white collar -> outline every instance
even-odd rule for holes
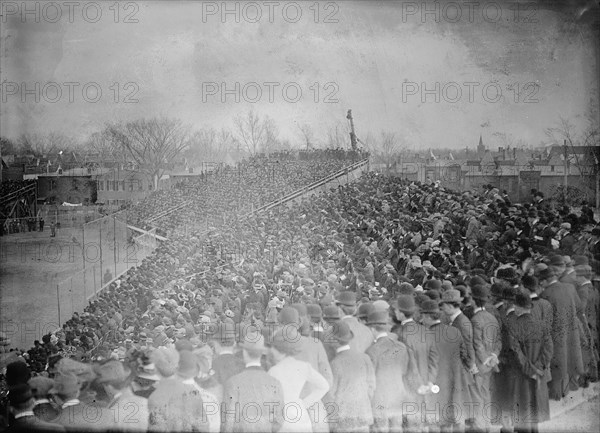
[[[45,398],[41,398],[43,399],[39,399],[34,402],[34,407],[41,404],[50,403],[49,399]]]
[[[387,332],[383,332],[377,336],[374,340],[376,342],[381,338],[389,336]]]
[[[483,307],[476,307],[473,312],[473,314],[475,314],[480,311],[485,311],[485,308]]]
[[[195,385],[196,383],[194,379],[195,378],[186,378],[188,379],[184,379],[181,381],[183,384],[190,385]]]
[[[15,414],[14,417],[15,420],[23,417],[30,416],[35,416],[34,412],[30,410]]]
[[[510,313],[515,311],[515,310],[514,306],[512,306],[506,311],[506,315],[507,317]]]
[[[62,404],[61,408],[64,409],[68,407],[73,406],[80,404],[80,402],[76,397],[75,399],[71,399]]]
[[[450,318],[450,323],[454,322],[457,317],[461,314],[461,310],[458,310],[458,311],[451,315]]]
[[[414,322],[413,318],[408,318],[408,319],[401,321],[401,325],[404,325],[410,322]]]
[[[341,346],[336,349],[336,353],[338,353],[349,350],[350,348],[350,346],[348,345],[344,345],[342,346]]]
[[[530,293],[530,298],[533,299],[538,298],[538,297],[537,293],[533,292],[534,293]]]
[[[246,368],[253,367],[258,367],[262,368],[261,362],[259,361],[249,361],[245,366]]]
[[[350,315],[346,315],[342,317],[342,320],[349,318],[354,318],[354,316]]]
[[[498,308],[504,304],[504,301],[501,301],[495,304],[494,305],[495,308]]]

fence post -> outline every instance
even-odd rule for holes
[[[60,301],[59,284],[56,285],[57,297],[57,303],[58,321],[59,327],[61,327],[61,314]]]
[[[70,281],[70,287],[71,297],[70,295],[71,301],[71,317],[75,311],[74,306],[74,300],[73,283],[73,279],[71,276]]]

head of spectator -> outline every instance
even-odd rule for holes
[[[523,287],[527,292],[531,294],[535,294],[538,293],[539,287],[538,279],[535,276],[531,275],[524,275],[521,279],[521,283]]]
[[[6,366],[6,370],[5,377],[7,386],[10,387],[14,386],[18,384],[26,384],[31,377],[31,373],[29,368],[26,362],[23,358],[19,358],[19,359],[15,361],[10,363]]]
[[[474,303],[477,308],[482,308],[486,305],[489,300],[490,292],[487,286],[483,285],[476,285],[471,288],[471,297]]]
[[[334,305],[329,305],[323,309],[323,318],[328,324],[334,323],[342,319],[342,314],[339,307],[338,307]]]
[[[394,308],[395,314],[397,319],[401,322],[412,318],[417,310],[414,297],[409,295],[400,295],[397,299]]]
[[[70,374],[59,374],[55,376],[53,386],[49,392],[53,397],[57,404],[62,405],[78,399],[81,389],[81,385],[77,378],[74,374],[68,373]]]
[[[531,312],[532,306],[532,300],[529,293],[520,290],[516,293],[514,302],[515,314],[518,316]]]
[[[374,337],[376,339],[381,335],[387,334],[391,328],[391,322],[389,314],[387,311],[382,311],[372,310],[369,314],[367,318],[367,325],[371,330]]]
[[[246,366],[254,366],[261,367],[261,358],[266,352],[265,341],[263,336],[258,333],[248,333],[242,337],[242,341],[238,345],[242,350],[242,355]]]
[[[48,398],[50,389],[52,389],[54,385],[54,380],[48,377],[40,376],[36,376],[31,378],[28,383],[31,389],[33,396],[35,400],[43,400]]]
[[[449,317],[453,317],[455,315],[460,311],[460,307],[464,298],[461,296],[459,291],[455,289],[451,289],[443,292],[440,302],[440,307],[444,314]]]
[[[345,315],[351,316],[355,314],[356,310],[356,293],[351,291],[342,291],[335,302],[341,309]]]
[[[130,384],[131,372],[122,362],[115,360],[111,360],[98,367],[97,372],[98,376],[96,380],[103,388],[106,393],[111,399],[115,398],[129,388]]]
[[[354,338],[354,336],[347,322],[345,321],[340,321],[333,326],[333,330],[332,337],[337,347],[342,347],[348,345],[350,341]]]
[[[421,306],[420,313],[421,321],[424,325],[428,327],[435,323],[439,322],[441,315],[441,311],[440,311],[438,302],[434,300],[430,300],[424,302]]]

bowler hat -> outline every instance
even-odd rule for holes
[[[482,300],[487,300],[489,297],[490,293],[488,288],[484,285],[476,285],[471,288],[471,296],[473,299]]]
[[[396,306],[398,310],[404,313],[414,313],[416,309],[415,300],[413,296],[407,295],[400,295],[396,302]]]
[[[326,320],[340,320],[341,318],[341,314],[339,308],[336,306],[331,305],[326,307],[323,310],[323,318]]]
[[[323,314],[321,307],[317,304],[309,304],[307,305],[306,306],[308,315],[314,320],[319,320],[322,318]]]
[[[358,308],[356,313],[356,317],[361,318],[366,318],[368,315],[373,309],[373,304],[369,302],[365,302],[365,303],[360,304]]]
[[[278,320],[280,324],[285,325],[291,324],[298,325],[300,324],[300,319],[298,310],[292,307],[286,306],[279,313]]]
[[[355,306],[356,304],[356,293],[351,291],[342,291],[335,303],[346,306]]]
[[[440,311],[438,302],[434,300],[426,300],[428,301],[424,301],[421,305],[421,313],[439,313]]]
[[[516,294],[515,298],[515,302],[514,300],[516,306],[526,309],[531,309],[532,307],[532,302],[531,298],[528,293],[525,293],[521,291],[520,291]]]
[[[374,310],[369,313],[367,320],[367,325],[378,325],[376,324],[384,325],[388,324],[389,320],[389,315],[388,311]]]
[[[332,335],[334,339],[341,343],[348,343],[354,336],[354,335],[349,326],[345,321],[339,321],[333,325],[333,333]]]
[[[441,297],[440,304],[447,303],[460,303],[463,301],[463,297],[461,296],[459,291],[455,289],[450,289],[443,292]]]

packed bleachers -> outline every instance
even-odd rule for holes
[[[277,153],[268,156],[260,155],[241,162],[237,167],[222,167],[206,176],[190,181],[181,183],[169,191],[157,191],[139,205],[134,207],[128,215],[131,221],[142,226],[146,226],[146,222],[161,213],[190,201],[183,209],[152,221],[152,225],[159,227],[163,233],[186,233],[191,229],[205,228],[224,224],[229,217],[244,215],[253,209],[283,197],[338,170],[365,156],[361,153],[341,150],[328,149],[322,150]]]
[[[227,403],[223,394],[233,374],[225,375],[222,346],[234,347],[238,357],[247,343],[243,324],[263,329],[266,345],[308,360],[305,346],[290,347],[280,340],[279,327],[297,323],[301,334],[312,337],[325,348],[329,362],[310,363],[324,378],[344,340],[332,323],[352,314],[374,331],[369,340],[381,329],[388,329],[397,351],[406,345],[402,332],[402,311],[431,327],[437,325],[435,316],[450,324],[457,318],[445,313],[447,304],[461,310],[470,322],[483,304],[493,315],[504,352],[489,354],[490,377],[500,383],[529,380],[519,370],[521,362],[510,358],[517,347],[511,338],[528,338],[513,333],[511,313],[515,308],[519,314],[539,298],[554,304],[549,288],[559,280],[576,315],[565,320],[555,307],[554,316],[532,319],[542,335],[554,341],[554,351],[533,372],[534,380],[543,381],[546,399],[562,400],[573,390],[598,380],[598,339],[600,228],[589,206],[576,211],[538,198],[534,203],[512,204],[491,188],[482,195],[449,191],[436,184],[425,184],[369,173],[356,182],[241,221],[232,217],[239,210],[238,201],[265,203],[339,166],[319,159],[307,167],[296,161],[285,166],[289,177],[275,178],[272,188],[260,170],[223,171],[205,184],[190,185],[177,197],[156,194],[171,206],[191,197],[196,203],[159,223],[170,229],[193,219],[216,215],[228,224],[213,229],[205,237],[177,236],[162,244],[154,254],[99,296],[90,306],[22,355],[31,371],[53,376],[56,381],[69,374],[76,375],[81,402],[99,399],[98,386],[105,378],[100,365],[127,366],[135,395],[147,397],[150,427],[163,428],[153,402],[164,381],[184,376],[190,352],[200,365],[192,377],[205,398]],[[443,405],[456,402],[443,387],[478,375],[484,364],[459,358],[452,359],[440,353],[438,363],[458,362],[457,374],[444,369],[446,377],[431,377],[418,384],[419,391],[439,383]],[[510,408],[523,397],[509,392],[499,397],[496,388],[488,399]],[[564,367],[549,359],[559,350],[576,367]],[[262,361],[269,368],[283,361],[276,356]],[[140,215],[152,215],[152,205],[145,203]],[[404,396],[407,402],[419,395],[415,388]],[[343,409],[345,398],[328,396]],[[473,343],[461,337],[461,352]],[[543,324],[544,319],[560,325],[557,330]],[[568,341],[568,351],[562,333],[578,337]],[[329,329],[333,338],[317,338]],[[212,430],[199,420],[195,428]],[[477,422],[460,418],[447,423]],[[374,366],[378,356],[367,351]],[[539,422],[546,420],[549,414],[540,413]],[[65,357],[82,363],[64,363]],[[111,396],[103,395],[107,406]]]
[[[4,198],[6,196],[10,194],[18,191],[30,185],[35,184],[35,180],[5,180],[0,183],[0,198]]]

